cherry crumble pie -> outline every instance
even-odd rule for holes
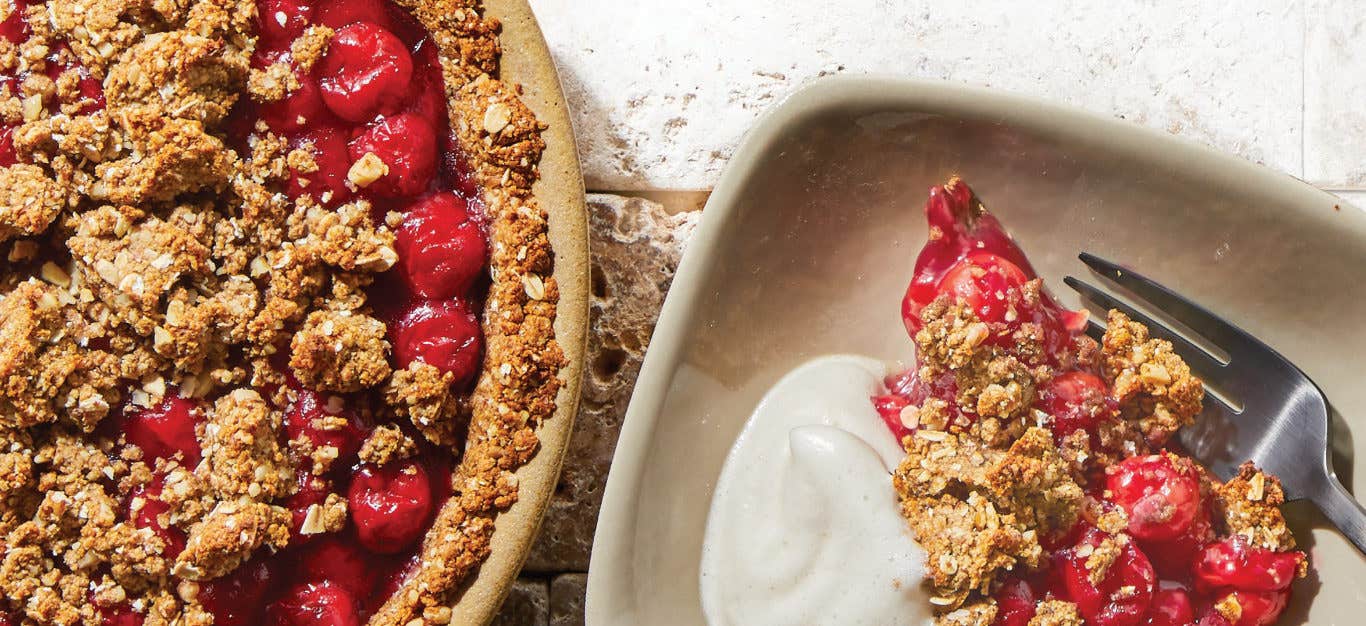
[[[1200,414],[1204,388],[1167,341],[1150,338],[1145,327],[1112,310],[1100,343],[1085,335],[1086,315],[1062,308],[1051,298],[1020,249],[966,185],[956,179],[932,190],[926,208],[931,232],[903,301],[902,317],[918,351],[914,369],[886,380],[889,393],[872,401],[908,454],[892,476],[904,514],[928,555],[927,570],[939,625],[1266,626],[1274,623],[1288,602],[1291,582],[1307,572],[1307,556],[1298,550],[1280,509],[1285,497],[1276,479],[1247,464],[1233,480],[1221,482],[1180,451],[1171,436]]]
[[[448,623],[458,586],[486,559],[495,516],[518,498],[515,470],[536,452],[535,427],[553,412],[563,358],[552,329],[558,298],[545,214],[532,195],[544,129],[499,75],[498,25],[471,0],[0,0],[0,388],[0,624],[185,625],[411,625]]]

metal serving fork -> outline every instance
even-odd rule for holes
[[[1229,355],[1225,360],[1175,332],[1170,326],[1130,306],[1098,288],[1069,275],[1064,283],[1103,309],[1117,309],[1149,327],[1151,336],[1168,340],[1199,377],[1228,401],[1206,390],[1204,413],[1196,424],[1179,432],[1180,443],[1224,481],[1233,476],[1242,462],[1249,460],[1281,479],[1288,500],[1309,499],[1361,552],[1366,555],[1366,509],[1343,487],[1332,468],[1328,448],[1328,414],[1326,400],[1319,388],[1299,368],[1261,341],[1205,309],[1148,278],[1084,252],[1079,257],[1092,270],[1189,329]],[[1103,327],[1093,321],[1091,333],[1103,332]]]

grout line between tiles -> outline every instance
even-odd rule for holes
[[[1307,67],[1309,50],[1308,49],[1308,5],[1311,0],[1301,0],[1301,85],[1301,114],[1300,127],[1301,139],[1300,174],[1302,178],[1307,177],[1307,150],[1308,146],[1307,117]]]

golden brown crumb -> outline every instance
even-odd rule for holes
[[[226,499],[241,496],[260,501],[267,501],[286,494],[293,486],[294,470],[278,441],[281,417],[254,390],[238,389],[220,398],[213,407],[201,438],[204,458],[197,472],[220,498]]]
[[[386,401],[401,416],[406,416],[429,441],[448,446],[454,442],[461,424],[460,408],[457,397],[451,391],[451,376],[428,364],[415,361],[406,369],[395,371],[384,391]]]
[[[916,433],[905,459],[893,475],[894,484],[901,498],[903,511],[922,546],[926,549],[935,596],[944,600],[940,607],[958,608],[975,592],[987,595],[999,572],[1020,566],[1036,566],[1042,550],[1038,541],[1040,533],[1051,533],[1068,528],[1074,523],[1083,494],[1053,445],[1050,432],[1032,427],[1007,451],[980,446],[971,435],[926,436],[927,430]]]
[[[290,366],[299,380],[309,387],[326,391],[353,392],[375,386],[389,377],[391,371],[388,358],[389,350],[385,325],[372,317],[347,312],[315,311],[307,317],[303,326],[294,336],[291,346]]]
[[[986,599],[976,601],[953,610],[937,615],[935,621],[936,626],[991,626],[994,622],[999,609],[994,600]]]
[[[1136,424],[1150,445],[1160,446],[1178,429],[1192,423],[1201,410],[1203,397],[1203,386],[1167,340],[1150,339],[1147,327],[1131,320],[1121,312],[1111,310],[1102,344],[1105,376],[1120,407],[1121,417]]]
[[[383,466],[392,461],[401,460],[412,456],[416,451],[416,445],[414,441],[405,435],[396,425],[381,425],[375,429],[362,445],[359,456],[362,461],[378,466]]]
[[[67,195],[60,184],[50,178],[38,167],[26,164],[17,164],[0,168],[0,242],[15,238],[39,235],[46,231],[67,204]]]
[[[260,547],[267,546],[273,549],[283,548],[288,542],[291,516],[288,509],[243,499],[222,501],[190,530],[185,549],[176,560],[172,573],[187,580],[202,581],[220,577],[234,570]]]
[[[1082,626],[1084,622],[1078,612],[1077,606],[1073,603],[1057,600],[1044,600],[1037,605],[1034,617],[1029,621],[1027,626]]]
[[[1253,463],[1248,462],[1240,466],[1238,475],[1224,484],[1215,487],[1214,494],[1230,534],[1246,537],[1252,544],[1279,552],[1294,549],[1296,545],[1293,535],[1287,525],[1280,507],[1285,503],[1285,496],[1279,480],[1258,470]]]

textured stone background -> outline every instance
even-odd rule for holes
[[[573,626],[583,624],[583,597],[596,514],[621,421],[655,318],[696,215],[737,142],[761,113],[810,79],[829,73],[873,73],[939,79],[1001,88],[1071,104],[1183,136],[1304,179],[1366,208],[1366,5],[1360,0],[1147,0],[1143,2],[968,0],[957,2],[919,0],[531,0],[560,69],[574,119],[588,188],[650,198],[658,203],[607,195],[590,196],[594,260],[593,337],[581,411],[561,486],[523,575],[497,623],[512,626]]]
[[[531,0],[559,66],[574,114],[588,185],[601,190],[710,189],[741,135],[761,112],[809,79],[825,73],[882,73],[988,85],[1064,102],[1182,135],[1267,165],[1331,190],[1366,189],[1366,12],[1359,0],[1252,0],[1205,2],[1162,0],[1132,2],[977,0],[950,2],[923,0],[745,0]]]

